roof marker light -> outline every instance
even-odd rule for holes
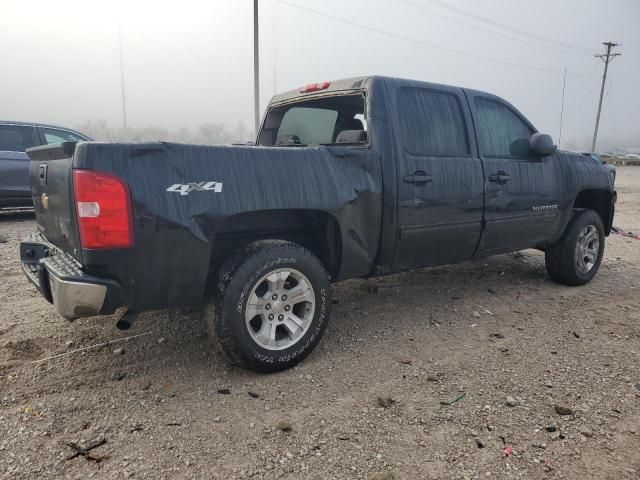
[[[298,91],[301,93],[309,93],[327,89],[330,85],[330,81],[323,81],[325,82],[318,83],[314,83],[308,84],[303,87]]]

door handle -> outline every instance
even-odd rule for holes
[[[433,177],[425,172],[423,171],[417,171],[411,175],[407,175],[403,177],[403,181],[406,183],[420,184],[424,184],[429,183],[433,181]]]
[[[499,184],[504,184],[510,180],[511,176],[502,171],[500,171],[495,174],[490,175],[487,179],[491,182],[495,182]]]

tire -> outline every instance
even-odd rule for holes
[[[545,249],[545,265],[550,278],[559,283],[572,286],[584,285],[594,277],[598,270],[603,256],[605,244],[605,236],[603,224],[599,215],[594,210],[580,210],[574,214],[561,238],[554,244]]]
[[[331,290],[328,276],[322,264],[311,252],[299,245],[281,240],[267,240],[253,243],[238,252],[220,268],[213,305],[207,306],[204,312],[209,332],[232,364],[260,372],[275,372],[289,368],[299,363],[311,353],[322,337],[329,321],[331,304]]]

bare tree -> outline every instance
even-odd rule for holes
[[[239,122],[233,130],[229,130],[224,123],[209,122],[201,124],[193,131],[183,126],[175,130],[171,130],[161,127],[151,125],[142,127],[127,126],[126,128],[109,126],[105,119],[99,120],[88,120],[75,128],[97,141],[118,142],[140,142],[159,141],[200,144],[213,145],[234,142],[245,142],[251,140],[251,133],[243,122]]]

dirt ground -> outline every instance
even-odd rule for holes
[[[329,331],[315,352],[299,367],[279,374],[261,375],[230,367],[211,348],[199,317],[181,312],[148,314],[126,332],[116,331],[114,318],[91,318],[68,323],[25,281],[18,260],[18,242],[36,226],[31,214],[0,214],[0,295],[0,475],[4,478],[286,478],[448,479],[503,478],[639,479],[640,471],[640,241],[616,235],[609,236],[601,271],[588,286],[573,288],[553,284],[546,276],[541,252],[532,251],[386,277],[373,281],[378,293],[369,293],[366,281],[350,281],[334,285],[335,306]],[[617,170],[619,200],[615,226],[640,232],[640,167],[622,167]],[[44,361],[38,359],[134,335],[141,337]],[[70,441],[84,449],[102,441],[107,442],[74,459]]]

